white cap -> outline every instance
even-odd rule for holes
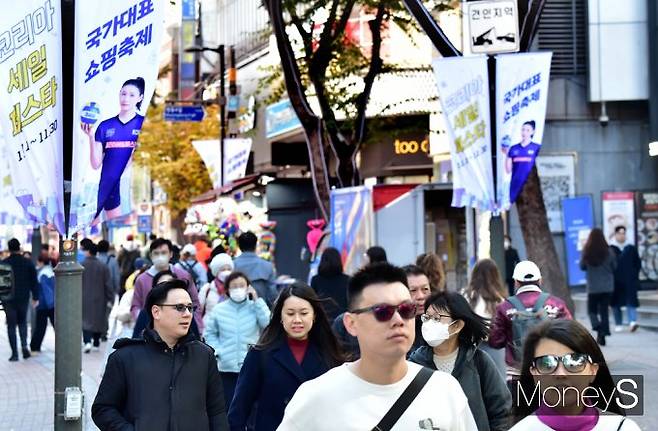
[[[219,272],[219,269],[225,266],[229,266],[233,271],[234,265],[232,259],[227,253],[222,253],[215,256],[212,260],[209,266],[213,276],[217,276]]]
[[[538,267],[534,262],[526,260],[520,262],[515,266],[513,274],[513,279],[521,282],[534,281],[538,281],[542,278],[540,271]]]
[[[194,245],[192,244],[186,244],[181,251],[181,254],[188,254],[194,256],[196,256],[197,251]]]

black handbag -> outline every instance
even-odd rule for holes
[[[395,424],[404,413],[420,392],[433,374],[434,371],[424,366],[418,373],[381,420],[371,431],[390,431]]]

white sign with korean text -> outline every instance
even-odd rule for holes
[[[224,139],[224,146],[225,155],[224,160],[224,185],[230,182],[244,177],[246,173],[246,170],[252,145],[252,139],[248,138],[244,138],[240,139],[236,138],[234,139]]]
[[[130,0],[88,1],[76,3],[74,110],[74,138],[70,233],[76,232],[90,225],[96,226],[99,222],[128,214],[132,211],[131,195],[132,161],[147,109],[155,88],[160,61],[159,57],[164,27],[164,12],[167,2],[155,0]]]
[[[217,138],[216,140],[193,140],[192,145],[198,153],[203,161],[208,171],[214,189],[218,189],[222,187],[222,180],[221,175],[222,171],[221,166],[221,161],[220,142]]]
[[[540,154],[544,129],[552,53],[551,52],[496,55],[496,87],[497,157],[497,202],[500,210],[508,210],[520,194],[526,181],[534,166],[536,157]]]
[[[495,209],[493,183],[490,125],[489,86],[486,56],[468,57],[444,58],[433,61],[433,66],[438,86],[438,91],[450,138],[450,148],[453,176],[453,206],[458,207],[466,206],[488,211]]]
[[[0,91],[3,95],[0,105],[0,127],[4,132],[4,143],[9,170],[3,180],[12,184],[14,194],[24,213],[24,218],[37,223],[50,224],[64,234],[62,102],[61,47],[61,17],[60,2],[55,0],[24,0],[5,5],[0,14]]]
[[[471,52],[475,54],[489,54],[519,51],[519,32],[516,0],[490,0],[488,1],[475,1],[465,3],[466,12],[464,17],[466,32],[469,38]]]

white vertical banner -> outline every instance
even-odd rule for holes
[[[540,152],[544,130],[552,52],[547,52],[496,55],[496,112],[498,150],[497,165],[497,200],[500,210],[507,210],[520,194]]]
[[[232,138],[224,140],[224,179],[225,177],[224,184],[228,184],[230,182],[244,177],[245,175],[252,144],[252,139],[248,138]]]
[[[76,3],[74,114],[74,136],[71,212],[69,233],[73,233],[100,222],[132,212],[131,191],[132,163],[143,121],[157,82],[161,42],[164,31],[164,9],[168,3],[156,0],[87,0]]]
[[[221,175],[222,171],[221,166],[221,160],[220,143],[219,138],[215,140],[193,140],[192,145],[198,153],[203,161],[208,171],[214,189],[218,189],[222,187],[222,180]]]
[[[439,58],[432,63],[438,86],[438,91],[450,138],[450,149],[453,174],[453,206],[458,207],[466,206],[486,210],[495,210],[491,149],[489,91],[487,60],[485,56]]]
[[[9,177],[3,172],[4,180],[11,182],[13,192],[24,212],[24,218],[37,223],[52,224],[60,233],[64,233],[63,171],[61,44],[61,13],[59,0],[23,0],[18,2],[4,2],[0,15],[0,92],[2,96],[0,107],[0,129],[4,130],[4,143],[9,172]]]

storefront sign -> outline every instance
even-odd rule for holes
[[[496,56],[496,101],[497,153],[497,201],[499,209],[508,210],[520,194],[540,152],[544,128],[552,52],[511,54]]]
[[[451,141],[451,160],[453,169],[453,197],[452,206],[457,207],[467,206],[487,211],[495,209],[493,183],[490,125],[489,88],[487,61],[485,56],[475,56],[456,58],[444,58],[434,61],[433,66],[438,86],[438,90]]]
[[[164,14],[166,3],[154,0],[115,0],[103,2],[80,2],[76,4],[74,102],[73,131],[73,161],[71,211],[69,235],[99,222],[133,212],[131,195],[132,173],[132,161],[148,106],[157,82],[162,37],[164,32]]]
[[[0,173],[13,185],[12,192],[22,208],[23,218],[35,222],[53,225],[62,235],[64,231],[62,108],[61,43],[61,17],[60,2],[53,0],[25,0],[19,2],[5,3],[0,14],[0,90],[3,96],[0,105],[0,128],[4,133],[4,138],[0,140],[0,145],[6,148],[8,169]]]
[[[602,221],[604,234],[609,243],[612,243],[614,239],[614,231],[617,226],[624,226],[626,229],[626,235],[627,243],[636,244],[635,235],[634,192],[602,192]]]
[[[361,149],[361,157],[360,172],[364,178],[397,175],[403,175],[408,172],[417,174],[419,170],[427,170],[430,174],[432,167],[432,160],[428,157],[429,147],[429,139],[426,131],[393,133],[389,136],[387,135],[377,142],[370,142]]]
[[[150,233],[152,230],[152,216],[150,215],[139,215],[137,219],[137,231],[140,233]]]
[[[640,273],[640,279],[647,280],[658,281],[658,190],[652,191],[640,192],[636,192],[637,219],[637,244],[638,252],[642,261],[642,269]]]
[[[301,123],[298,118],[289,100],[283,100],[283,101],[270,105],[266,109],[266,137],[269,139],[292,131],[302,127]]]
[[[586,195],[570,198],[565,198],[561,200],[562,215],[563,219],[565,236],[566,255],[569,286],[577,286],[586,284],[586,274],[581,270],[579,265],[582,251],[590,232],[594,226],[593,209],[592,200],[591,196]]]

